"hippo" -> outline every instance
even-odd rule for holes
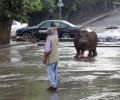
[[[89,57],[93,57],[97,55],[96,46],[97,48],[97,36],[96,32],[92,31],[89,32],[85,30],[78,30],[75,35],[74,38],[74,44],[76,51],[77,52],[75,56],[76,58],[76,59],[80,57],[80,58],[84,58],[84,54],[85,50],[88,50],[89,51],[88,55]]]

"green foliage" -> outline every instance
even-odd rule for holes
[[[55,2],[55,0],[41,0],[42,2],[42,6],[43,4],[42,10],[46,11],[46,13],[48,13],[53,14],[55,10],[55,5],[56,7]]]
[[[0,16],[6,17],[14,19],[18,19],[25,20],[27,19],[27,13],[32,11],[41,10],[42,6],[41,0],[0,0]]]

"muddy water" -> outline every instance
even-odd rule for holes
[[[0,49],[0,100],[120,100],[120,48],[99,47],[97,48],[98,54],[99,55],[93,58],[88,58],[87,55],[88,52],[85,52],[85,54],[86,58],[79,61],[75,61],[74,58],[75,52],[76,54],[74,47],[71,46],[74,45],[70,42],[66,43],[60,43],[60,47],[59,51],[60,51],[59,73],[58,91],[56,93],[52,93],[45,91],[48,86],[48,82],[47,78],[46,69],[44,65],[42,64],[41,60],[43,51],[43,47],[37,46],[33,44],[24,46],[18,46],[4,49]]]

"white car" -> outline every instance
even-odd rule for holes
[[[13,37],[16,36],[16,30],[22,28],[27,27],[29,25],[26,23],[21,23],[17,21],[13,20],[11,28],[11,35],[9,36]]]

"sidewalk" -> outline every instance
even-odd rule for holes
[[[7,48],[8,47],[21,45],[31,44],[31,42],[23,42],[19,41],[21,42],[14,41],[10,41],[10,44],[0,46],[0,50],[2,48]]]

